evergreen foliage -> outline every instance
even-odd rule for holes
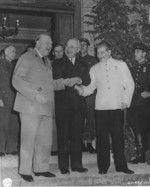
[[[150,27],[148,9],[148,5],[150,5],[150,1],[148,0],[94,0],[94,5],[90,14],[87,14],[86,17],[89,18],[85,22],[86,24],[90,26],[90,25],[94,27],[94,31],[93,29],[85,31],[90,34],[94,35],[94,39],[96,43],[104,39],[105,40],[111,43],[113,49],[112,53],[116,58],[125,60],[126,62],[130,62],[132,58],[133,54],[132,47],[134,42],[141,41],[149,45],[150,43]]]

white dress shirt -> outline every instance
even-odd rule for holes
[[[98,110],[110,110],[121,109],[121,104],[122,102],[127,104],[129,108],[131,102],[134,89],[134,82],[132,78],[131,74],[125,62],[120,61],[116,60],[111,57],[106,63],[102,62],[97,63],[97,64],[90,69],[90,73],[91,81],[90,85],[86,86],[83,86],[84,91],[83,95],[85,96],[89,95],[93,93],[96,88],[97,92],[95,102],[95,109]]]
[[[71,58],[69,58],[73,65],[75,64],[75,57]]]

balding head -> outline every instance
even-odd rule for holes
[[[10,62],[14,60],[16,56],[16,48],[13,46],[7,46],[4,50],[5,57],[9,62],[10,60]]]
[[[65,53],[68,58],[72,58],[76,56],[76,55],[80,50],[81,46],[80,48],[80,43],[78,39],[74,38],[70,39],[69,39],[66,44],[65,47]]]
[[[51,37],[47,34],[40,34],[35,40],[36,45],[35,46],[35,47],[40,53],[43,57],[46,56],[48,56],[52,48],[52,41]]]

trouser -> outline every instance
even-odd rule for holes
[[[6,147],[6,153],[10,153],[16,151],[18,151],[19,147],[18,149],[20,140],[19,134],[20,132],[20,122],[18,112],[12,111],[11,114],[9,129],[8,133],[8,137]]]
[[[7,106],[5,105],[4,107],[0,107],[0,152],[7,153],[14,152],[12,151],[17,151],[18,147],[18,142],[19,126],[19,122],[16,114],[13,114],[12,111],[11,106]]]
[[[53,117],[52,131],[52,147],[51,151],[57,151],[57,130],[55,117]]]
[[[124,140],[123,121],[124,123],[123,111],[119,110],[96,110],[96,141],[97,157],[98,169],[100,170],[107,171],[110,165],[110,148],[109,135],[111,135],[112,144],[114,156],[114,160],[115,166],[118,170],[119,169],[127,168],[127,163],[125,158],[124,149]]]
[[[46,116],[31,115],[29,114],[20,113],[21,123],[21,137],[20,158],[20,163],[19,172],[20,174],[31,175],[32,173],[32,166],[34,172],[45,172],[49,171],[49,164],[50,154],[52,142],[52,117]]]
[[[141,143],[142,144],[143,150],[142,149],[143,155],[149,148],[150,150],[150,106],[146,105],[140,105],[136,106],[132,106],[128,109],[127,116],[128,121],[134,133],[135,137],[135,143],[137,148],[137,150]]]
[[[76,109],[72,109],[56,108],[56,118],[57,128],[58,136],[57,134],[58,140],[58,159],[59,169],[69,169],[69,157],[70,159],[71,168],[82,168],[82,146],[83,134],[84,110]]]
[[[95,113],[94,109],[95,101],[95,94],[93,94],[85,98],[86,105],[85,118],[85,122],[83,136],[83,140],[85,140],[89,143],[90,143],[94,140],[95,136]]]

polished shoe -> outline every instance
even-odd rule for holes
[[[82,151],[84,152],[88,152],[88,150],[85,144],[86,143],[82,143]]]
[[[105,171],[99,170],[99,174],[107,174],[107,171]]]
[[[58,155],[57,151],[51,151],[51,156],[57,156]]]
[[[96,153],[96,150],[93,148],[92,143],[87,143],[87,151],[90,153]]]
[[[0,153],[0,157],[6,156],[5,155],[5,153],[1,152]]]
[[[32,182],[33,181],[33,177],[30,175],[26,175],[20,174],[20,175],[25,181]]]
[[[61,174],[69,174],[70,173],[68,169],[61,169],[60,172],[61,170]]]
[[[50,177],[56,177],[56,175],[52,173],[48,172],[34,172],[35,176],[39,176]]]
[[[145,161],[145,157],[143,156],[139,157],[137,157],[129,161],[129,163],[134,164],[143,163],[147,162]]]
[[[89,170],[86,168],[76,168],[72,169],[73,172],[77,172],[82,173],[87,172]]]
[[[105,169],[99,169],[99,174],[107,174],[107,170]]]
[[[122,168],[124,169],[116,169],[117,172],[122,172],[128,174],[134,174],[134,171],[131,170],[127,168]]]

